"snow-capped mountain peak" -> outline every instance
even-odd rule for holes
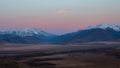
[[[100,25],[92,26],[87,27],[87,29],[94,29],[98,28],[103,29],[108,29],[108,28],[112,29],[116,31],[120,31],[120,25],[110,24],[98,24]]]
[[[38,34],[42,35],[47,36],[53,35],[52,34],[45,32],[42,30],[41,30],[34,28],[27,28],[23,29],[14,29],[4,30],[0,30],[0,34],[12,34],[22,36],[27,36],[40,35]]]

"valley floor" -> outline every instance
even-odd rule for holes
[[[95,42],[93,43],[76,44],[62,45],[36,45],[18,44],[20,45],[14,44],[1,44],[0,47],[0,68],[120,68],[120,43],[107,43],[109,42],[100,43],[102,42],[98,43],[99,42],[95,43]]]

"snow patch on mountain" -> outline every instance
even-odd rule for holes
[[[99,28],[102,29],[108,29],[108,28],[112,29],[116,31],[120,31],[120,25],[110,24],[101,24],[94,26],[90,26],[86,28],[87,30]]]
[[[12,34],[22,36],[27,36],[40,35],[48,36],[52,36],[52,34],[45,32],[42,30],[37,29],[33,28],[26,28],[24,29],[14,29],[6,30],[2,30],[1,29],[0,34]]]

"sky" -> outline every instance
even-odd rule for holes
[[[56,34],[62,34],[66,33],[71,32],[82,29],[90,25],[103,24],[120,24],[120,0],[0,0],[0,29],[13,29],[32,28],[36,28],[47,31],[48,32]]]

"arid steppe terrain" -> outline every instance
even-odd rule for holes
[[[30,44],[1,44],[0,47],[0,68],[120,68],[120,43],[118,42],[94,42],[90,43],[74,44],[63,44],[59,45],[55,44],[38,44],[34,45]]]

